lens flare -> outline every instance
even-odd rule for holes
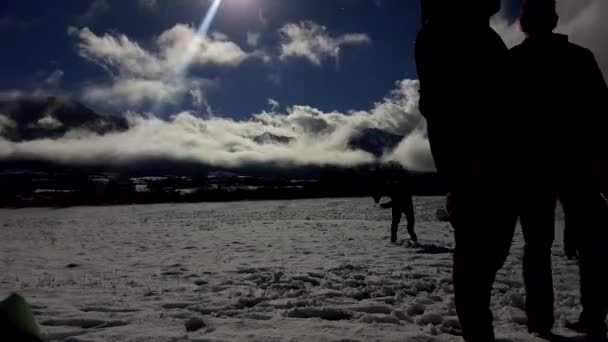
[[[196,56],[200,52],[203,43],[217,14],[222,1],[223,0],[214,0],[206,13],[204,18],[191,42],[188,45],[184,53],[182,61],[177,65],[169,81],[178,84],[183,84],[186,80],[188,70]],[[161,102],[157,101],[153,108],[152,113],[157,114],[160,110],[161,112],[163,104]]]
[[[203,20],[198,29],[197,34],[194,38],[190,43],[185,53],[183,61],[179,65],[176,73],[182,80],[186,73],[188,68],[201,48],[201,39],[207,35],[220,7],[222,0],[213,0],[212,4],[208,10]]]

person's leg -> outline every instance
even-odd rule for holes
[[[520,221],[525,241],[523,264],[523,274],[526,291],[526,310],[528,318],[528,330],[534,333],[547,334],[552,330],[554,323],[554,314],[553,310],[554,296],[552,277],[551,250],[554,239],[556,197],[553,192],[540,190],[536,191],[528,189],[523,205]]]
[[[599,341],[606,341],[606,326],[605,321],[608,310],[608,279],[606,275],[608,270],[608,226],[608,209],[600,194],[590,190],[585,191],[583,186],[577,189],[572,188],[561,196],[564,208],[571,216],[570,220],[574,225],[574,233],[579,254],[579,258],[581,285],[581,302],[583,309],[581,317],[581,328],[585,333]]]
[[[403,207],[403,211],[405,214],[407,221],[407,230],[409,234],[410,238],[413,242],[417,242],[418,240],[417,236],[415,232],[415,215],[413,201],[412,196],[407,196],[404,200]]]
[[[456,246],[454,256],[454,267],[453,272],[456,310],[463,330],[463,338],[469,342],[494,341],[493,316],[490,307],[492,286],[495,279],[496,272],[501,268],[508,255],[517,219],[517,213],[512,208],[513,203],[506,203],[498,198],[496,193],[493,198],[482,193],[474,195],[453,192],[450,197],[448,207],[450,214],[450,220],[455,230]]]
[[[402,210],[401,206],[393,200],[392,213],[391,234],[391,242],[395,243],[397,240],[397,234],[400,221],[401,220]]]

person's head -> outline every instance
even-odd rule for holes
[[[423,23],[431,19],[439,18],[437,19],[468,20],[486,20],[500,11],[501,5],[501,0],[469,0],[465,1],[447,0],[421,0],[422,20]]]
[[[523,3],[520,20],[520,24],[523,32],[530,36],[545,35],[551,33],[556,28],[559,18],[556,11],[556,0],[527,0]]]

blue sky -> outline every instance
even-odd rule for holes
[[[387,94],[398,80],[416,78],[412,47],[419,24],[419,0],[414,0],[224,0],[210,30],[224,34],[244,51],[262,50],[272,60],[249,59],[235,66],[202,65],[191,68],[189,77],[210,80],[213,84],[204,90],[204,95],[215,114],[233,117],[244,117],[268,107],[268,99],[274,99],[284,106],[307,105],[327,111],[343,111],[368,108]],[[68,33],[68,28],[88,29],[98,37],[109,34],[115,37],[123,35],[146,50],[155,50],[155,38],[179,23],[197,27],[211,4],[208,0],[155,1],[147,0],[67,0],[48,2],[43,6],[36,0],[3,2],[0,18],[0,38],[11,52],[0,55],[3,76],[0,80],[0,89],[5,91],[18,90],[62,92],[80,99],[99,110],[120,113],[126,109],[166,111],[191,108],[187,99],[173,105],[153,106],[149,103],[136,103],[109,105],[104,100],[83,96],[83,89],[93,84],[106,84],[110,81],[109,71],[79,55],[77,36]],[[281,29],[289,23],[298,24],[305,21],[325,27],[324,35],[335,38],[349,34],[362,34],[369,38],[367,43],[343,44],[337,56],[326,56],[318,66],[306,58],[294,57],[281,60]],[[248,44],[248,35],[259,36],[256,48]]]

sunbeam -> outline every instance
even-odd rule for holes
[[[195,35],[192,40],[188,45],[185,51],[182,59],[180,63],[179,62],[170,76],[169,81],[177,84],[181,84],[186,81],[188,70],[196,56],[200,51],[211,26],[217,14],[222,1],[223,0],[214,0],[205,15]],[[152,110],[152,113],[156,115],[163,109],[163,105],[161,101],[157,101]]]
[[[220,6],[223,0],[213,0],[212,4],[208,10],[197,32],[197,34],[189,45],[185,53],[183,61],[178,65],[176,72],[179,78],[178,80],[182,80],[187,72],[188,68],[192,62],[196,55],[201,49],[201,40],[205,38],[208,33],[211,26],[216,16]]]

